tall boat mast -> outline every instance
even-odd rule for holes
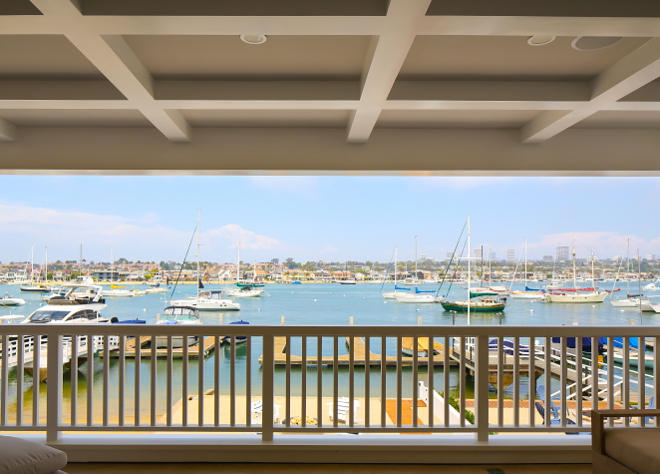
[[[31,258],[31,266],[30,281],[32,281],[34,276],[34,243],[32,243]]]
[[[471,245],[471,231],[470,216],[468,216],[468,269],[467,292],[467,324],[470,325],[471,319],[471,299],[470,295],[471,277],[471,257],[470,253],[472,252]]]
[[[200,275],[200,237],[201,229],[200,225],[201,219],[201,211],[202,210],[198,209],[198,213],[197,236],[197,256],[196,254],[197,260],[197,280],[196,284],[197,290],[197,297],[199,297]]]
[[[595,271],[594,266],[595,262],[593,248],[591,252],[592,268],[592,287],[594,291],[596,291],[595,278]]]
[[[237,262],[237,284],[239,283],[240,269],[240,240],[238,243]]]
[[[113,271],[114,265],[113,251],[113,247],[111,245],[111,262],[110,277],[111,285],[114,280],[114,275]]]
[[[524,291],[527,291],[527,275],[528,271],[527,262],[527,240],[525,236],[524,241],[524,255],[525,259],[524,266]]]
[[[639,251],[639,249],[637,249],[638,269],[638,274],[639,294],[638,298],[639,298],[640,321],[640,325],[643,325],[643,320],[642,299],[641,276],[641,261]],[[640,345],[640,351],[642,348],[641,343]]]
[[[47,245],[45,248],[45,267],[44,280],[47,284],[48,278],[47,280],[48,274],[48,258]]]
[[[418,281],[417,256],[417,235],[415,235],[415,275],[413,281],[416,285]]]
[[[576,257],[575,238],[575,233],[573,236],[573,250],[572,254],[573,258],[574,280],[574,287],[577,293],[577,288],[576,269]]]
[[[395,286],[395,290],[396,292],[397,276],[397,271],[398,259],[398,255],[397,253],[398,249],[396,245],[395,248],[395,263],[394,276]]]

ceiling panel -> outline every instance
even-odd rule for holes
[[[195,0],[82,0],[82,10],[84,15],[118,15],[183,16],[350,16],[381,16],[387,13],[387,0],[290,0],[284,1],[262,0],[223,0],[219,1]]]
[[[539,111],[483,111],[461,110],[456,111],[446,110],[417,110],[413,111],[403,110],[384,110],[379,117],[376,128],[429,128],[504,129],[520,128],[538,115]]]
[[[564,17],[571,16],[594,17],[633,17],[660,16],[660,3],[644,0],[609,1],[597,0],[556,0],[544,2],[520,1],[495,2],[491,0],[450,1],[444,0],[432,0],[426,15],[466,15],[489,16],[553,16]]]
[[[572,128],[606,128],[629,129],[655,129],[660,128],[660,111],[600,111],[577,124]]]
[[[349,111],[338,110],[227,110],[182,110],[182,114],[193,127],[264,127],[287,128],[301,127],[310,128],[343,128],[347,126],[349,115]]]
[[[32,127],[151,127],[150,123],[138,110],[0,110],[0,118],[5,120],[17,126]]]
[[[0,15],[41,15],[40,10],[36,7],[28,0],[5,0],[0,2]]]
[[[156,79],[264,79],[336,79],[355,80],[359,79],[370,40],[370,36],[269,36],[265,43],[257,45],[246,44],[237,36],[125,36],[126,41],[147,68]]]
[[[36,79],[40,78],[61,79],[104,79],[104,77],[86,57],[62,35],[0,35],[0,79]]]
[[[513,80],[589,80],[646,42],[647,38],[625,38],[617,44],[603,49],[591,51],[579,51],[570,47],[574,37],[559,37],[554,41],[544,46],[531,46],[527,44],[527,37],[512,36],[417,36],[399,74],[398,80],[475,80],[490,79]]]

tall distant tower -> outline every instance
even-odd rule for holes
[[[569,250],[569,246],[557,246],[556,249],[556,256],[557,254],[556,260],[561,262],[564,261],[568,261],[570,257]]]
[[[515,260],[515,249],[508,249],[507,252],[507,261],[510,262],[516,261]]]

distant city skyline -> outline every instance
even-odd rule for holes
[[[164,176],[1,176],[0,221],[3,231],[0,262],[29,260],[33,241],[36,263],[42,262],[47,245],[49,260],[77,260],[81,243],[85,260],[109,261],[112,247],[115,259],[151,261],[182,261],[197,222],[197,209],[202,209],[201,260],[228,262],[236,261],[237,244],[241,241],[241,260],[248,262],[292,258],[296,261],[391,261],[396,245],[400,260],[414,260],[415,234],[418,238],[418,254],[442,261],[452,251],[468,214],[472,220],[472,249],[484,247],[484,257],[493,254],[509,259],[513,249],[517,260],[522,254],[522,242],[527,237],[528,257],[539,261],[546,255],[556,256],[559,246],[571,247],[575,232],[577,258],[589,258],[592,250],[600,260],[625,255],[629,237],[631,258],[639,251],[642,258],[660,253],[660,226],[649,216],[650,204],[660,201],[660,178],[410,177],[333,177]],[[187,260],[197,254],[194,241]]]

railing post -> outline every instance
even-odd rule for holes
[[[263,335],[262,385],[262,442],[268,442],[273,440],[274,401],[274,335]]]
[[[477,426],[477,430],[476,437],[477,441],[488,441],[489,431],[489,353],[488,336],[480,335],[476,337],[475,382],[475,419]]]
[[[48,338],[47,357],[47,443],[55,443],[60,441],[61,435],[59,428],[62,418],[62,389],[63,367],[63,338],[61,334],[49,334]],[[40,356],[35,351],[35,357]],[[38,378],[38,373],[34,375]]]

